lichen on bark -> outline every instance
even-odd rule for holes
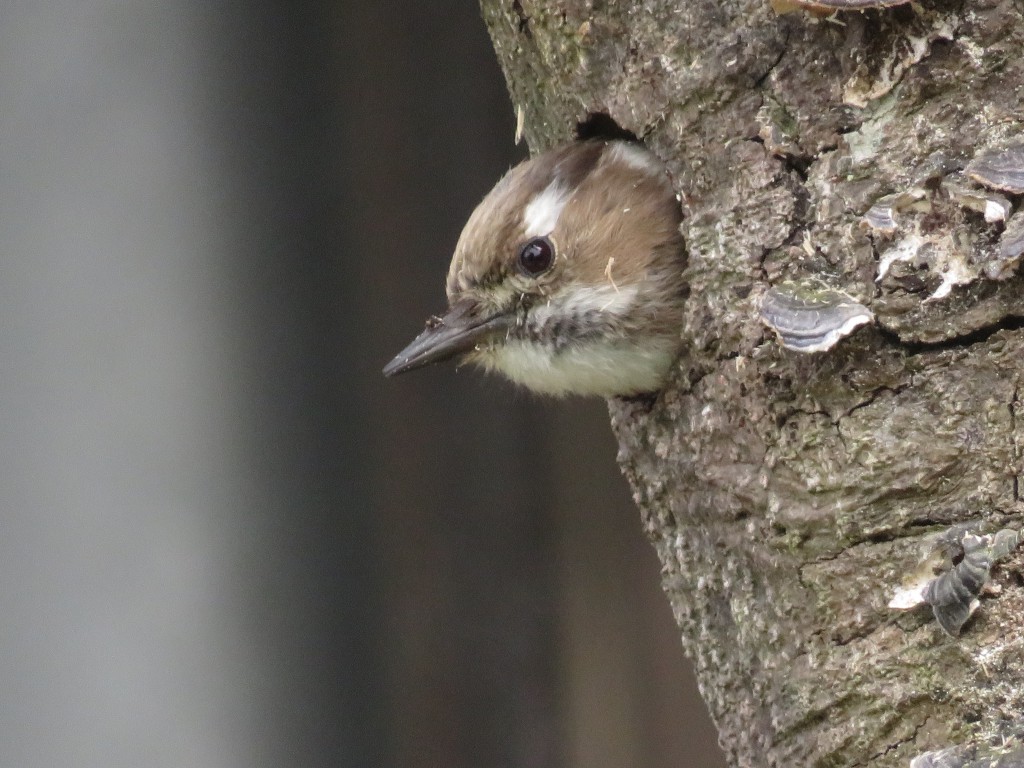
[[[1011,577],[1022,564],[1019,553],[994,571],[1001,594],[987,598],[960,638],[945,637],[926,611],[894,612],[887,602],[917,558],[922,538],[963,522],[984,530],[1020,525],[1021,422],[1020,383],[1024,344],[1024,278],[989,279],[974,261],[992,251],[1005,225],[950,203],[948,192],[973,157],[1024,137],[1024,116],[1018,95],[1024,84],[1024,8],[1012,2],[931,2],[822,18],[801,12],[778,16],[766,0],[620,3],[589,0],[482,0],[482,10],[533,151],[567,140],[586,116],[600,112],[646,141],[672,171],[684,208],[690,290],[676,375],[654,402],[610,402],[622,465],[663,566],[664,586],[728,756],[735,765],[904,765],[923,752],[982,742],[1024,718],[1024,589]],[[771,286],[805,279],[827,284],[871,308],[878,322],[814,356],[783,350],[758,318],[758,301]],[[902,214],[901,233],[875,232],[862,218],[877,199],[917,188],[928,203]],[[904,241],[905,251],[880,275],[881,256]]]

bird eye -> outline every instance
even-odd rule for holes
[[[537,237],[530,240],[523,245],[519,254],[519,265],[526,274],[533,276],[537,276],[548,270],[552,266],[554,255],[554,246],[547,237]]]

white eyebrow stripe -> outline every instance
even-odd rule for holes
[[[637,170],[642,171],[653,177],[665,176],[665,169],[660,160],[649,151],[638,145],[628,142],[620,141],[611,145],[608,150],[608,157],[623,163],[628,166]]]
[[[525,208],[523,220],[526,237],[536,237],[549,235],[555,228],[562,211],[572,196],[572,191],[568,189],[562,184],[561,180],[556,178],[540,193],[531,200]]]

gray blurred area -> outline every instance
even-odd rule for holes
[[[539,402],[471,371],[440,368],[385,382],[378,370],[443,303],[443,274],[462,221],[490,185],[524,150],[512,147],[513,117],[475,2],[78,2],[0,2],[0,613],[0,767],[307,766],[654,768],[722,765],[658,585],[658,566],[613,460],[615,450],[603,402]]]

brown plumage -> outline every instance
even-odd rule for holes
[[[384,369],[389,376],[456,355],[499,371],[536,391],[558,394],[632,395],[659,389],[679,342],[685,287],[683,280],[685,252],[679,229],[681,209],[663,165],[638,143],[590,140],[549,151],[513,168],[489,193],[470,216],[457,245],[446,283],[450,309]]]

